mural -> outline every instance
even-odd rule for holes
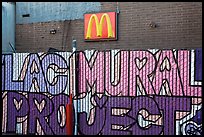
[[[2,92],[3,106],[2,133],[35,134],[55,134],[66,135],[66,124],[65,105],[68,104],[70,92],[73,92],[74,83],[76,82],[76,91],[73,96],[74,108],[74,119],[73,124],[75,133],[82,135],[174,135],[202,135],[202,48],[198,49],[184,50],[164,50],[156,49],[123,51],[125,50],[87,51],[80,51],[73,53],[67,52],[45,53],[18,53],[2,55]],[[76,61],[73,60],[76,54]]]
[[[69,60],[71,53],[60,52],[62,53],[54,53],[50,54],[42,53],[34,54],[22,53],[18,53],[11,55],[2,55],[2,90],[4,91],[2,95],[3,101],[3,111],[2,132],[10,133],[29,134],[66,134],[66,130],[65,123],[66,119],[65,112],[65,106],[69,101],[69,85],[70,81],[69,74]]]

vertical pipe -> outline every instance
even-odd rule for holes
[[[73,62],[73,64],[72,68],[73,66],[72,73],[72,82],[73,82],[72,84],[73,86],[71,90],[70,91],[69,104],[66,105],[66,116],[67,120],[66,118],[67,131],[67,135],[73,135],[73,110],[72,97],[72,93],[74,97],[75,96],[76,96],[76,70],[75,68],[76,64],[75,60],[76,61],[75,55],[77,54],[74,53],[76,50],[76,40],[73,40],[72,43],[72,52],[75,54],[73,54],[73,58],[71,62],[72,64]],[[75,111],[76,113],[74,114],[76,118],[75,119],[75,125],[74,123],[75,129],[74,133],[76,136],[77,132],[77,111]],[[74,104],[75,108],[77,108],[77,105],[75,101]]]
[[[76,40],[73,40],[72,43],[72,52],[74,53],[73,56],[73,95],[76,96],[77,95],[76,90],[76,83],[77,85],[76,80],[76,51],[77,49]],[[75,112],[74,116],[75,114],[75,126],[74,124],[75,128],[74,127],[75,131],[74,129],[74,135],[77,135],[77,121],[78,123],[77,119],[78,105],[77,101],[79,100],[77,100],[73,102],[74,104]]]
[[[72,103],[70,103],[71,101],[70,99],[69,105],[68,103],[66,106],[66,119],[67,131],[67,135],[72,135],[73,133],[72,134],[73,128],[72,121],[73,123],[72,114]]]
[[[72,100],[72,94],[70,94],[69,100],[69,104],[66,105],[66,119],[67,131],[67,135],[73,135],[73,131],[72,133],[73,129],[73,112],[72,107],[73,109]]]

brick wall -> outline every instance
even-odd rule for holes
[[[163,48],[167,49],[174,48],[193,48],[202,47],[202,2],[119,2],[118,4],[120,12],[118,18],[118,41],[96,42],[84,42],[84,38],[83,34],[84,32],[83,19],[62,21],[48,22],[39,23],[23,24],[16,24],[16,48],[17,52],[36,52],[47,51],[50,47],[65,51],[71,51],[71,44],[72,38],[76,39],[77,41],[78,50],[93,49],[135,49],[158,48]],[[102,2],[101,5],[102,5],[101,12],[112,11],[116,11],[117,2]],[[154,22],[159,26],[156,28],[150,28],[148,24],[152,21]],[[57,30],[57,34],[50,34],[50,29],[53,28]]]

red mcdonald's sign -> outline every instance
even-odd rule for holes
[[[117,13],[115,12],[107,12],[105,13],[100,13],[88,14],[84,14],[84,37],[86,41],[90,41],[105,40],[117,40]]]

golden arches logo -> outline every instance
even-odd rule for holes
[[[102,35],[102,30],[104,19],[106,19],[107,26],[108,32],[108,38],[110,38],[114,37],[113,34],[111,22],[109,15],[106,13],[104,13],[101,18],[100,21],[100,23],[98,17],[97,18],[96,14],[91,15],[90,19],[89,19],[87,31],[86,38],[89,39],[91,38],[91,34],[92,30],[91,32],[92,29],[93,21],[95,21],[96,27],[96,31],[97,37],[101,37]]]

